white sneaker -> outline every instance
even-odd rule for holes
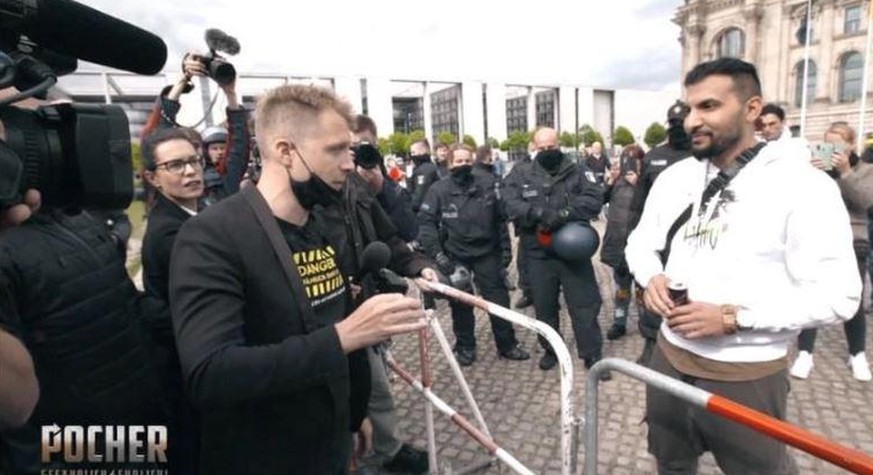
[[[807,379],[814,365],[813,360],[813,356],[810,352],[804,351],[800,351],[795,361],[791,367],[789,372],[791,376],[800,379]]]
[[[853,376],[857,381],[871,381],[873,378],[866,356],[864,352],[860,352],[849,358],[849,365],[851,368]]]

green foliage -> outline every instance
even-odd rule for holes
[[[618,126],[615,130],[613,134],[612,141],[614,145],[625,146],[635,143],[635,139],[632,132],[626,127],[622,126]]]
[[[409,143],[410,145],[420,140],[422,140],[426,138],[425,132],[421,129],[417,129],[409,133]]]
[[[579,128],[579,135],[583,144],[587,147],[589,147],[595,142],[600,142],[602,145],[604,142],[602,135],[591,126],[589,124],[585,124]]]
[[[486,144],[490,146],[493,149],[502,149],[500,142],[496,139],[492,137],[490,137],[486,139]]]
[[[378,142],[377,146],[379,150],[383,157],[389,155],[391,152],[391,146],[390,142],[387,138],[379,137],[377,142]]]
[[[507,151],[526,150],[527,146],[531,139],[532,132],[526,132],[516,131],[509,134],[507,140],[500,144],[500,149],[503,151]]]
[[[470,135],[466,134],[463,137],[462,142],[467,145],[475,149],[478,147],[476,140]]]
[[[410,147],[411,143],[408,135],[403,133],[398,132],[390,135],[387,140],[389,153],[392,154],[406,156]]]
[[[132,165],[134,173],[139,173],[142,169],[142,158],[140,144],[132,141],[131,144],[131,157]]]
[[[437,137],[437,143],[442,144],[449,146],[454,145],[457,141],[457,137],[450,132],[445,131],[439,133]]]
[[[561,147],[570,148],[577,148],[581,141],[579,134],[575,134],[565,131],[560,134],[559,139],[559,143]]]
[[[657,122],[653,122],[645,131],[644,142],[651,148],[653,148],[666,139],[667,135],[666,128],[665,130],[664,126]]]

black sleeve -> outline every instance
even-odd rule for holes
[[[522,198],[521,193],[523,174],[514,167],[504,181],[502,197],[504,201],[504,207],[507,217],[515,222],[518,227],[523,228],[532,228],[536,226],[537,220],[532,215],[532,206]]]
[[[635,188],[629,209],[629,231],[634,230],[639,222],[649,193],[653,184],[652,174],[648,172],[647,162],[644,162],[639,182]]]
[[[170,301],[182,370],[191,399],[200,407],[232,406],[293,393],[305,388],[320,385],[346,373],[348,364],[334,326],[329,326],[304,335],[291,335],[279,343],[257,346],[246,346],[244,332],[244,311],[246,304],[245,281],[246,268],[237,250],[241,246],[228,237],[230,230],[208,225],[194,217],[185,224],[176,239],[171,266]]]
[[[250,143],[248,131],[248,111],[241,106],[239,110],[227,108],[228,132],[225,176],[223,177],[225,193],[229,196],[239,191],[239,185],[248,166]]]
[[[408,192],[400,187],[395,185],[394,190],[387,189],[379,196],[380,201],[385,200],[385,208],[397,230],[399,237],[407,242],[414,241],[418,233],[418,228],[415,214],[412,210],[412,205],[410,196]]]
[[[443,251],[439,237],[440,227],[440,215],[441,205],[439,196],[435,189],[431,188],[426,195],[418,213],[419,233],[417,238],[428,256],[434,257]]]
[[[575,188],[569,196],[567,209],[569,213],[568,218],[569,221],[589,221],[599,215],[603,204],[603,187],[594,181],[589,172],[583,168],[582,172],[579,175]]]
[[[425,196],[431,185],[439,179],[436,167],[427,167],[425,170],[421,171],[423,178],[421,184],[417,183],[419,179],[417,174],[413,173],[413,181],[416,182],[413,187],[412,206],[413,211],[417,213],[420,209],[420,207],[424,200]]]
[[[424,267],[432,267],[431,262],[419,253],[413,252],[404,240],[400,238],[389,216],[378,202],[378,200],[374,200],[370,207],[370,215],[379,240],[386,243],[391,251],[391,259],[388,268],[402,276],[409,277],[418,276]]]

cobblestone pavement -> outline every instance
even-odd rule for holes
[[[472,366],[464,369],[464,373],[492,434],[499,444],[536,473],[560,473],[558,370],[541,371],[537,366],[541,351],[532,332],[516,329],[520,343],[533,354],[529,361],[514,362],[498,359],[487,318],[477,311],[478,361]],[[804,381],[792,379],[788,407],[788,421],[852,448],[873,455],[873,384],[854,381],[846,364],[846,345],[841,326],[830,326],[819,332],[815,356],[815,367],[809,379]],[[646,426],[641,423],[644,412],[644,384],[623,375],[613,373],[613,380],[600,385],[599,474],[655,474],[653,459],[646,451]],[[443,474],[489,459],[484,450],[450,421],[435,411],[436,441]],[[398,414],[401,439],[423,448],[426,442],[423,398],[396,376],[392,383]],[[435,393],[473,421],[472,415],[437,343],[431,339],[430,348]],[[642,350],[642,340],[636,328],[636,311],[632,306],[629,334],[616,342],[604,341],[604,356],[635,360]],[[394,340],[393,353],[398,361],[416,376],[420,375],[417,340],[414,336],[405,336]],[[611,322],[613,285],[610,268],[597,264],[596,269],[604,301],[599,323],[604,333]],[[805,453],[791,449],[795,455],[802,474],[834,474],[847,472]],[[582,415],[586,369],[577,358],[574,365],[577,414]],[[449,339],[453,342],[448,305],[439,302],[439,318]],[[701,459],[699,474],[721,474],[710,454]],[[562,331],[571,354],[575,354],[568,316],[562,311]],[[480,473],[514,473],[498,462]],[[580,442],[578,461],[580,473],[585,454]],[[534,317],[533,308],[527,308],[525,314]]]

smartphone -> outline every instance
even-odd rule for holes
[[[824,142],[816,145],[815,150],[815,155],[824,165],[824,169],[829,171],[833,169],[833,165],[831,157],[835,150],[834,144],[829,142]]]

